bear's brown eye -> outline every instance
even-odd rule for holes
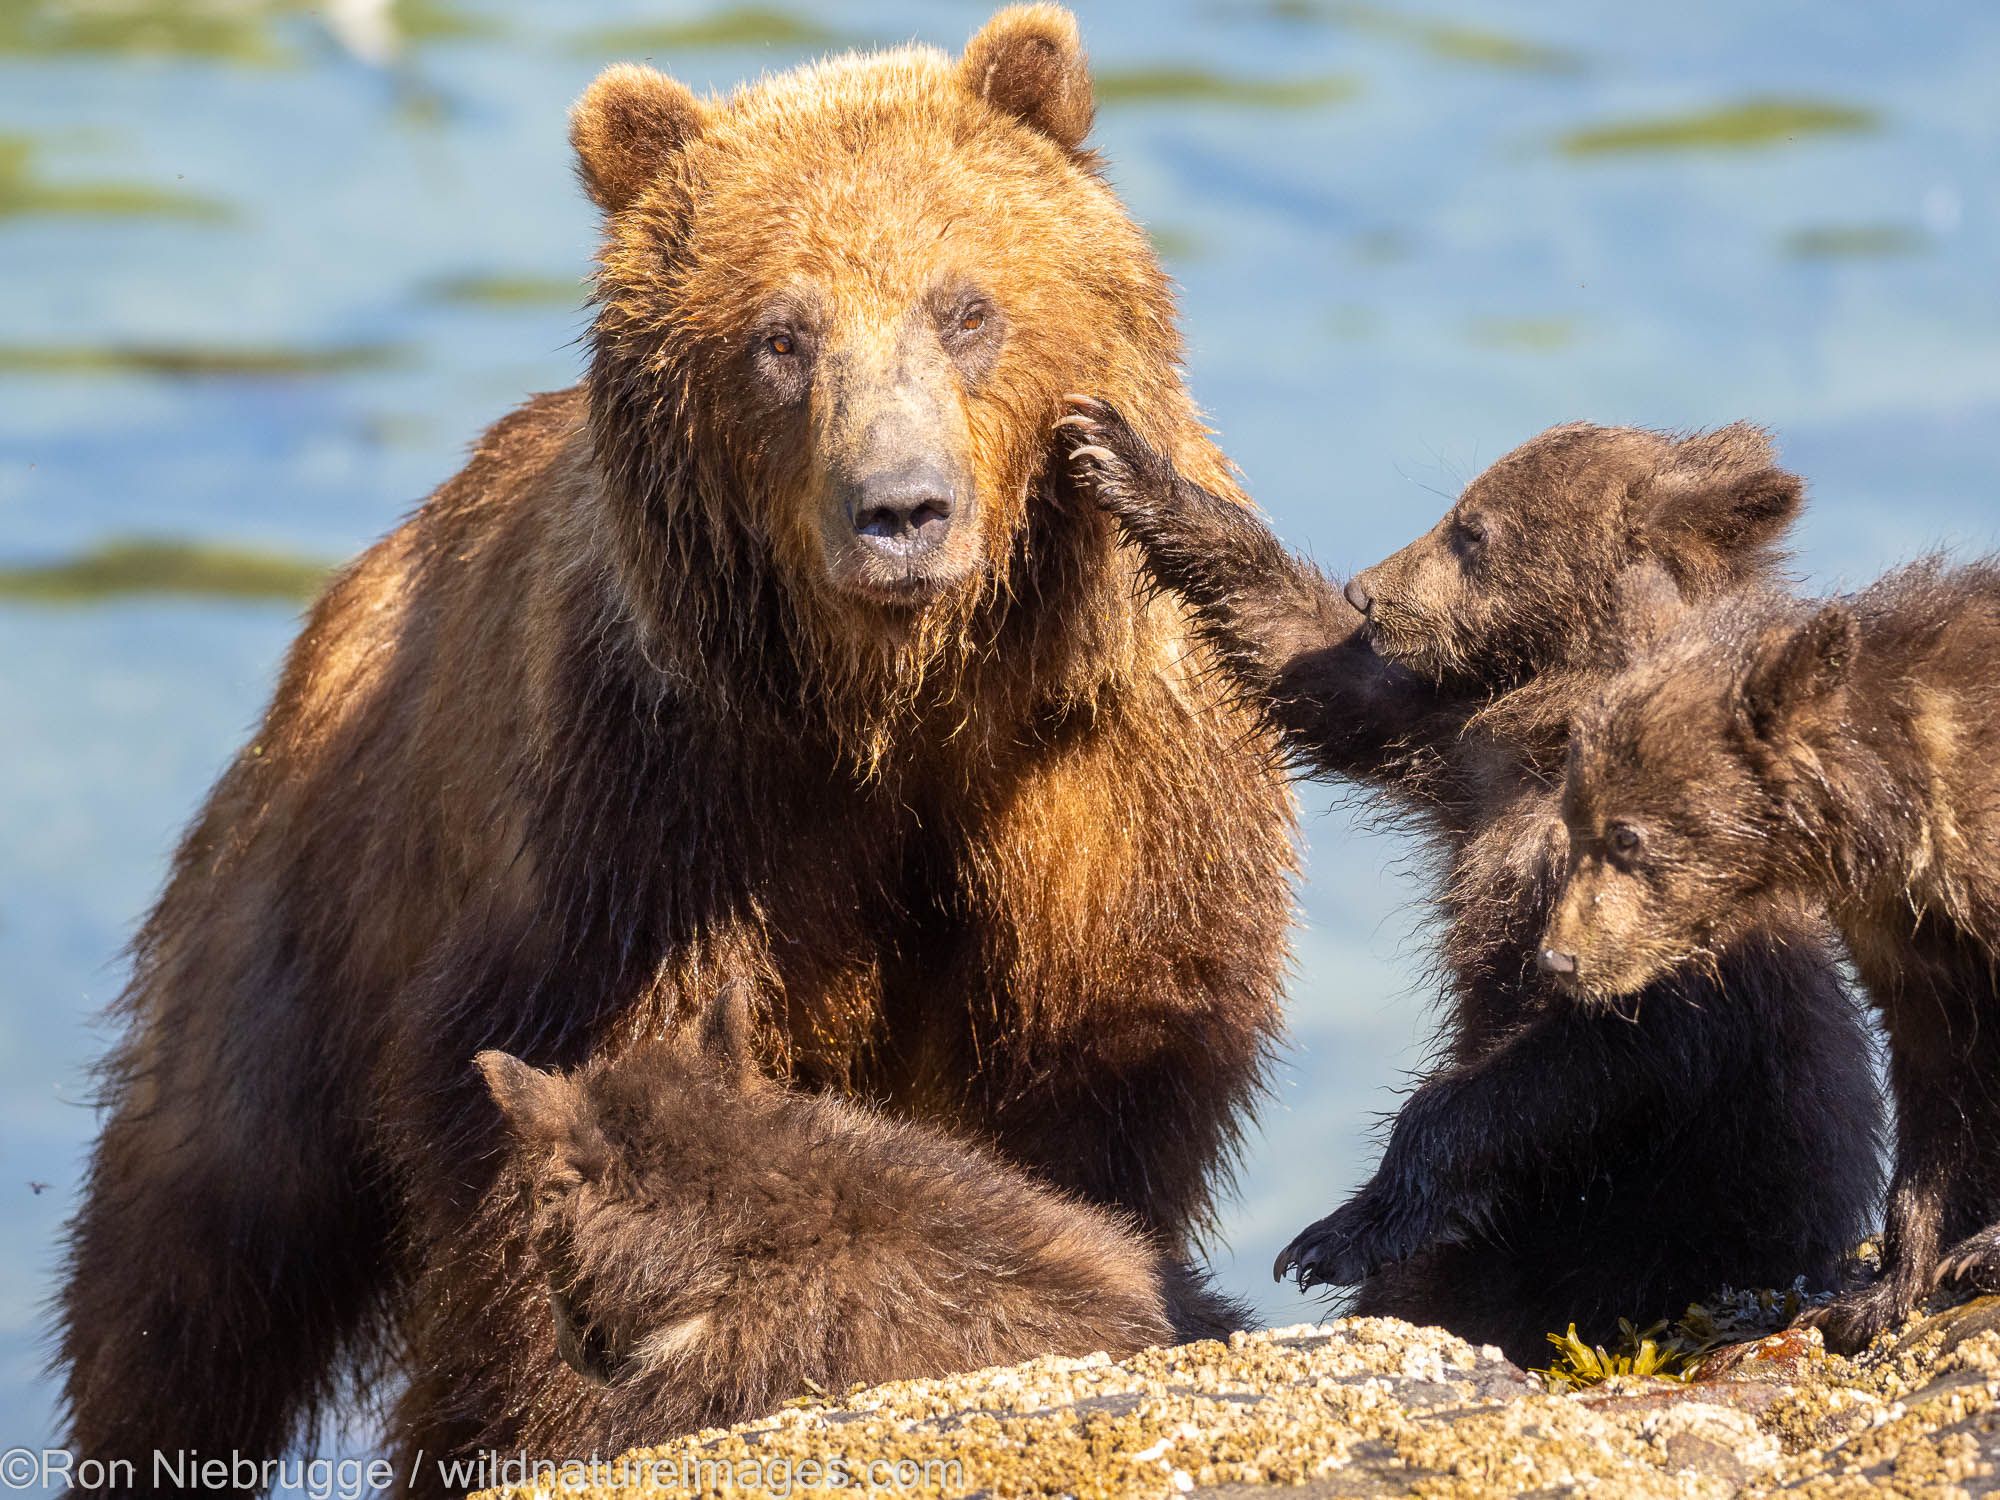
[[[1635,853],[1642,847],[1644,840],[1640,832],[1631,825],[1620,823],[1612,827],[1609,834],[1609,840],[1613,849],[1620,853],[1629,855]]]
[[[796,345],[792,335],[780,333],[769,336],[767,340],[767,346],[772,353],[782,356],[789,356],[795,351]]]
[[[986,321],[985,312],[976,309],[961,315],[960,324],[961,329],[970,332],[979,330]]]

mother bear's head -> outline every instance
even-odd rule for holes
[[[1182,462],[1224,479],[1178,380],[1180,348],[1170,291],[1144,234],[1130,221],[1082,145],[1092,119],[1091,82],[1073,18],[1053,5],[1003,10],[954,59],[922,46],[830,59],[708,101],[651,69],[623,64],[603,73],[574,108],[571,131],[584,184],[607,218],[590,380],[594,446],[618,530],[627,585],[660,631],[655,649],[674,657],[677,641],[709,657],[733,641],[768,655],[775,631],[815,682],[871,680],[909,690],[941,661],[992,643],[992,623],[1028,591],[1049,609],[1059,545],[1040,538],[1059,510],[1047,459],[1063,393],[1081,389],[1108,395]]]

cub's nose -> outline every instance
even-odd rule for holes
[[[1546,972],[1559,975],[1575,975],[1577,968],[1577,960],[1574,954],[1543,945],[1539,950],[1537,958],[1539,967]]]
[[[1343,591],[1346,599],[1355,609],[1365,615],[1369,612],[1373,601],[1372,596],[1362,582],[1361,577],[1357,575],[1346,583]]]
[[[856,535],[877,550],[907,554],[928,551],[943,541],[956,506],[953,485],[941,470],[927,464],[875,476],[859,485],[851,518]]]

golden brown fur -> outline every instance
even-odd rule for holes
[[[574,123],[585,178],[608,211],[588,382],[532,401],[490,430],[464,470],[333,584],[306,621],[263,727],[211,794],[142,933],[61,1313],[73,1445],[102,1458],[166,1447],[279,1451],[358,1357],[420,1374],[464,1357],[483,1274],[468,1236],[495,1179],[500,1121],[470,1059],[486,1047],[564,1068],[674,1030],[697,998],[732,980],[752,986],[764,1066],[799,1090],[840,1093],[983,1143],[1043,1182],[1129,1214],[1177,1258],[1208,1213],[1276,1033],[1291,862],[1289,801],[1253,722],[1221,702],[1175,609],[1139,602],[1107,519],[1066,499],[1045,458],[1062,390],[1104,388],[1187,470],[1233,494],[1175,373],[1180,352],[1167,285],[1143,238],[1075,142],[1077,100],[1045,108],[1023,77],[1072,87],[1084,64],[1066,13],[1040,5],[1001,14],[975,42],[973,70],[922,47],[830,61],[699,104],[647,70],[619,69],[587,94]],[[393,1417],[397,1447],[449,1456],[489,1429],[420,1378]],[[872,540],[864,521],[914,472],[950,513]],[[1169,1309],[1180,1332],[1213,1329],[1229,1309],[1184,1276]]]

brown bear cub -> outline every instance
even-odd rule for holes
[[[759,1416],[795,1395],[1019,1362],[1043,1354],[1130,1353],[1174,1338],[1166,1307],[1167,1260],[1124,1219],[1041,1186],[989,1154],[834,1096],[797,1094],[763,1075],[752,1052],[744,992],[731,986],[700,1041],[690,1028],[566,1076],[543,1073],[500,1051],[478,1060],[513,1137],[512,1170],[538,1264],[521,1269],[545,1279],[556,1340],[570,1366],[610,1388],[607,1392],[545,1363],[538,1388],[507,1382],[470,1402],[532,1452],[554,1452],[564,1442],[608,1457],[636,1444]]]
[[[679,1026],[726,982],[751,985],[764,1065],[798,1092],[836,1095],[976,1141],[1042,1184],[1131,1217],[1179,1264],[1210,1220],[1278,1036],[1294,869],[1291,793],[1254,716],[1229,700],[1180,610],[1143,596],[1110,519],[1075,502],[1050,436],[1067,389],[1103,390],[1174,463],[1227,494],[1228,472],[1186,394],[1171,285],[1089,149],[1091,80],[1074,18],[1050,4],[1002,10],[956,58],[922,45],[830,58],[708,99],[642,66],[606,71],[571,114],[578,169],[604,224],[585,381],[532,399],[485,434],[463,470],[332,582],[292,647],[267,717],[200,810],[139,938],[60,1309],[71,1448],[147,1469],[153,1449],[278,1457],[346,1385],[402,1394],[384,1434],[403,1474],[502,1441],[467,1392],[542,1388],[556,1359],[543,1296],[493,1268],[488,1231],[507,1136],[472,1057],[499,1048],[538,1068],[573,1068]],[[1177,1335],[1227,1332],[1236,1310],[1179,1273],[1167,1293]]]
[[[1577,996],[1601,1008],[1669,973],[1707,970],[1744,931],[1799,903],[1826,909],[1839,927],[1887,1030],[1898,1137],[1881,1277],[1814,1314],[1833,1346],[1853,1350],[1907,1317],[1938,1280],[2000,1290],[2000,945],[2000,567],[1990,562],[1950,570],[1931,560],[1892,574],[1864,592],[1818,605],[1779,598],[1748,599],[1691,616],[1651,655],[1615,679],[1580,722],[1565,794],[1569,871],[1546,934],[1545,958]]]
[[[1730,946],[1713,972],[1667,976],[1622,1015],[1580,1010],[1536,966],[1536,951],[1563,860],[1558,788],[1571,715],[1633,632],[1697,599],[1771,575],[1802,488],[1748,427],[1682,440],[1646,431],[1568,425],[1529,441],[1478,477],[1430,533],[1341,588],[1288,551],[1244,509],[1175,471],[1103,404],[1076,401],[1077,471],[1144,556],[1151,578],[1186,602],[1241,693],[1261,706],[1307,773],[1361,779],[1430,840],[1441,870],[1442,966],[1450,1008],[1437,1065],[1395,1118],[1378,1172],[1343,1208],[1302,1232],[1277,1260],[1303,1284],[1359,1285],[1354,1310],[1438,1323],[1526,1362],[1546,1353],[1545,1335],[1574,1321],[1589,1338],[1610,1337],[1618,1317],[1669,1317],[1718,1287],[1826,1283],[1864,1228],[1875,1190],[1879,1107],[1863,1025],[1813,924],[1780,913]]]

